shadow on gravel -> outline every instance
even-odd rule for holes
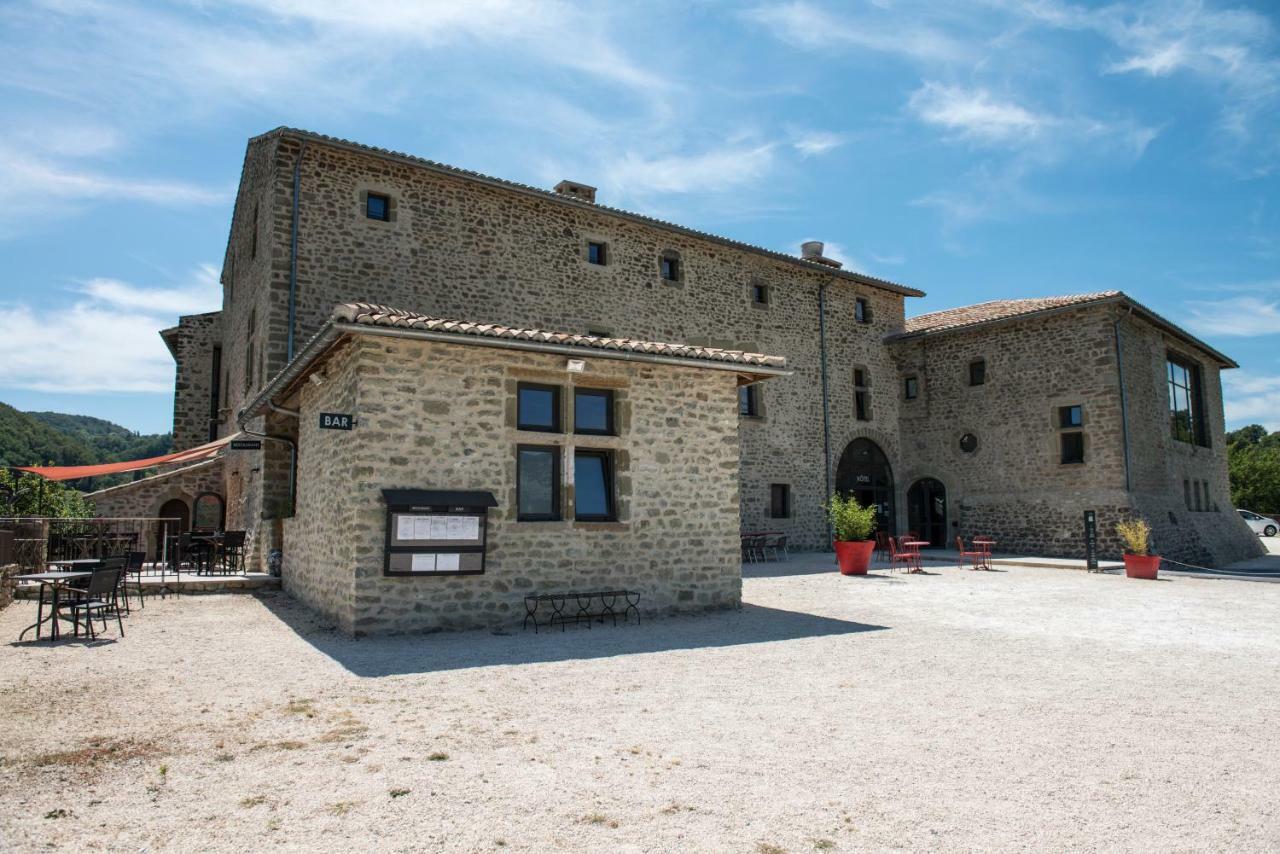
[[[257,596],[261,603],[308,643],[358,677],[379,677],[491,666],[588,659],[689,649],[711,648],[878,631],[886,627],[752,605],[737,610],[644,619],[641,624],[593,624],[592,628],[570,626],[566,629],[521,630],[518,623],[502,632],[470,631],[349,638],[323,622],[286,595]]]

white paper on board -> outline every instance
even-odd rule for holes
[[[431,539],[431,521],[432,517],[428,516],[415,516],[415,531],[414,540],[426,540]]]
[[[449,518],[449,530],[448,539],[455,540],[475,540],[479,538],[479,521],[477,517],[471,516],[454,516]]]
[[[437,555],[433,554],[412,554],[411,570],[414,572],[432,572],[437,570]]]
[[[459,561],[460,555],[455,553],[442,553],[433,556],[436,558],[435,569],[442,572],[449,571],[457,571],[459,568]]]
[[[415,520],[417,517],[406,515],[397,515],[397,523],[396,538],[402,541],[415,539]]]

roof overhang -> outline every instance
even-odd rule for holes
[[[1175,324],[1123,293],[1118,293],[1087,302],[1072,303],[1004,317],[934,330],[925,330],[892,334],[885,337],[886,343],[903,342],[952,334],[959,334],[997,327],[1110,304],[1115,304],[1128,309],[1129,314],[1137,316],[1170,335],[1198,349],[1215,360],[1221,368],[1239,368],[1237,362]]]
[[[265,414],[279,400],[287,398],[306,377],[323,362],[326,356],[349,338],[360,335],[399,338],[451,344],[560,355],[586,360],[605,359],[736,373],[739,386],[779,376],[790,376],[793,372],[787,368],[648,353],[508,338],[497,338],[449,332],[385,326],[330,320],[313,336],[288,365],[270,380],[260,393],[241,410],[239,417],[243,419]]]

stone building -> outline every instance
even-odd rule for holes
[[[407,155],[283,127],[249,140],[224,260],[222,312],[186,319],[164,335],[179,364],[175,421],[182,420],[181,441],[195,443],[244,429],[277,437],[256,453],[228,452],[222,467],[228,525],[251,533],[251,561],[259,565],[270,548],[282,548],[290,568],[292,442],[297,442],[299,468],[309,465],[295,418],[269,407],[244,411],[330,320],[335,304],[388,304],[431,317],[784,356],[792,376],[739,390],[739,523],[743,529],[782,531],[798,549],[827,547],[822,501],[834,489],[858,492],[881,507],[883,527],[900,532],[928,525],[936,542],[990,533],[1008,547],[1078,554],[1084,508],[1101,513],[1105,553],[1115,555],[1109,520],[1128,510],[1142,512],[1157,526],[1157,545],[1169,555],[1216,563],[1251,554],[1258,545],[1227,505],[1219,370],[1234,363],[1121,294],[1065,298],[1062,306],[1006,301],[990,318],[991,305],[907,318],[905,300],[924,296],[920,290],[842,269],[815,243],[790,256],[604,205],[590,186],[569,181],[545,191]],[[1195,396],[1193,438],[1170,413],[1169,356]],[[1084,463],[1061,463],[1063,432],[1079,436]],[[969,387],[970,362],[983,358],[991,380]],[[1081,425],[1060,426],[1055,411],[1079,406]],[[976,445],[972,452],[957,448],[966,433]]]

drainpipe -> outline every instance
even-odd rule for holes
[[[825,319],[825,297],[827,282],[823,281],[819,285],[818,297],[820,348],[820,364],[822,399],[824,467],[825,490],[823,498],[824,503],[830,498],[832,489],[831,482],[830,423],[827,357]],[[828,517],[827,523],[829,543],[834,539],[831,523]]]
[[[1122,425],[1122,436],[1126,493],[1132,490],[1130,466],[1131,468],[1129,433],[1127,419],[1127,393],[1125,382],[1123,364],[1123,355],[1120,330],[1120,323],[1123,318],[1118,318],[1113,322],[1114,343],[1117,360],[1117,370],[1120,394],[1120,401]],[[1127,317],[1132,315],[1133,309],[1130,305]]]
[[[286,364],[293,359],[295,350],[298,236],[299,232],[300,171],[307,144],[304,138],[293,170],[293,185],[290,260],[288,303],[287,353]]]
[[[297,443],[290,436],[269,434],[250,429],[245,424],[246,419],[242,411],[237,417],[237,421],[240,431],[250,436],[283,443],[289,447],[290,455],[288,493],[289,491],[289,503],[287,517],[295,516],[296,507],[297,457]],[[279,407],[268,401],[268,405],[271,410],[280,414],[297,418],[300,413],[296,410]]]

